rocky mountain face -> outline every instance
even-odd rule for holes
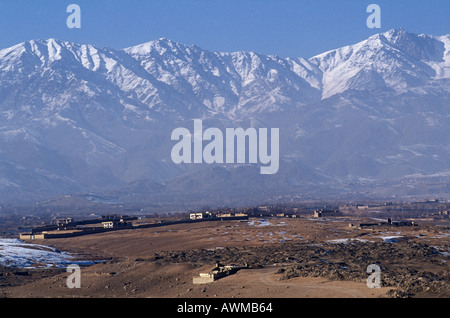
[[[369,38],[359,43],[340,48],[309,58],[284,58],[249,52],[213,52],[163,39],[120,50],[78,44],[51,39],[33,40],[0,50],[0,202],[21,204],[67,195],[93,195],[99,201],[137,203],[244,204],[273,199],[288,198],[364,196],[386,198],[394,196],[447,196],[450,192],[450,35],[438,36],[411,34],[402,29],[395,29]],[[174,164],[171,159],[171,132],[179,126],[193,130],[193,119],[203,119],[203,127],[216,127],[224,131],[229,127],[280,128],[280,169],[275,175],[260,175],[257,164]]]

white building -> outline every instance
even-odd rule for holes
[[[203,213],[190,213],[190,218],[191,220],[202,219],[203,217]]]

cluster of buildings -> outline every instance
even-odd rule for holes
[[[31,240],[70,237],[116,230],[144,228],[162,226],[174,224],[204,221],[239,220],[248,220],[248,214],[236,212],[220,213],[212,213],[206,212],[191,213],[188,219],[166,220],[135,225],[130,222],[138,217],[123,216],[119,216],[115,214],[109,215],[104,215],[99,218],[90,220],[76,221],[72,218],[62,218],[55,220],[54,224],[46,225],[33,228],[30,232],[19,234],[19,238],[23,240]]]
[[[110,215],[104,215],[97,219],[93,219],[76,221],[70,217],[60,218],[55,220],[54,224],[46,225],[33,228],[30,232],[19,234],[19,238],[23,240],[31,240],[53,238],[57,238],[77,236],[81,235],[98,233],[110,230],[114,230],[127,228],[131,228],[133,224],[129,221],[136,219],[136,217],[124,216],[119,216],[115,214]]]
[[[200,212],[190,213],[189,217],[191,221],[192,220],[212,219],[216,218],[218,219],[237,220],[244,220],[249,218],[248,214],[244,213],[237,212],[233,213],[234,212],[224,213],[212,213],[208,211],[204,212]]]
[[[103,228],[108,229],[130,227],[132,227],[132,223],[128,221],[131,218],[121,216],[120,218],[115,215],[109,215],[111,216],[102,217],[103,221],[101,222],[103,227]],[[135,219],[137,218],[132,218]]]

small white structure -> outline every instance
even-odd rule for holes
[[[200,273],[198,277],[193,277],[193,284],[204,284],[211,283],[215,281],[217,275],[212,273]]]
[[[125,220],[121,218],[119,221],[114,220],[108,221],[106,221],[102,222],[104,228],[107,229],[115,228],[120,227],[130,227],[131,225],[131,223],[130,222],[126,222]]]
[[[203,217],[203,213],[190,213],[190,218],[191,220],[202,219]]]
[[[193,284],[206,284],[211,283],[225,276],[233,274],[240,269],[249,267],[246,263],[245,266],[227,265],[221,265],[220,263],[216,263],[216,267],[211,271],[208,273],[200,273],[198,277],[193,277]]]
[[[114,227],[114,223],[112,221],[108,221],[106,222],[102,222],[104,228],[112,228]]]

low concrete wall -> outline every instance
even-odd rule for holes
[[[200,274],[200,276],[194,277],[193,278],[193,284],[204,284],[211,283],[215,281],[214,275],[209,274],[205,275]]]
[[[30,240],[35,239],[42,239],[63,238],[79,236],[120,230],[131,229],[158,227],[176,224],[189,223],[194,223],[212,221],[235,220],[248,220],[248,216],[237,216],[239,217],[206,218],[193,220],[189,219],[185,219],[173,221],[168,221],[159,223],[155,223],[145,224],[133,226],[121,226],[112,228],[94,227],[88,228],[84,228],[80,231],[67,233],[26,233],[20,234],[18,235],[24,239]]]

